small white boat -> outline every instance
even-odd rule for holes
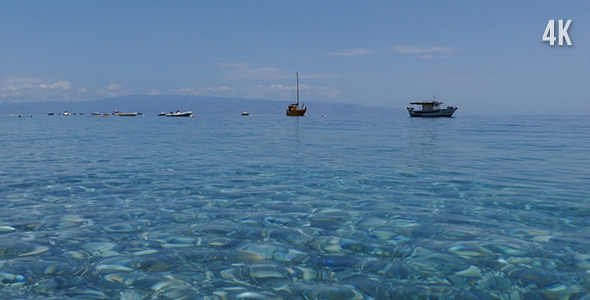
[[[72,114],[67,111],[66,111],[61,115],[66,116],[72,116],[70,115]]]
[[[444,103],[434,100],[429,101],[425,101],[413,102],[409,103],[412,105],[419,105],[423,106],[421,110],[417,110],[413,107],[408,107],[407,109],[409,113],[410,117],[452,117],[453,114],[458,108],[454,106],[448,106],[444,108],[439,107]]]
[[[192,112],[193,111],[180,112],[182,111],[178,110],[175,112],[169,112],[171,113],[164,115],[167,117],[189,117],[194,116]]]

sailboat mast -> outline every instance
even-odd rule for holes
[[[299,85],[298,72],[296,73],[297,83],[297,105],[299,108]]]

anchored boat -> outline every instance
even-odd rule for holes
[[[305,113],[307,109],[304,103],[300,108],[299,103],[299,84],[298,73],[296,73],[297,83],[297,94],[296,103],[291,103],[286,110],[286,115],[289,116],[304,116]]]
[[[193,111],[180,112],[182,111],[178,110],[175,112],[170,112],[170,113],[165,115],[165,117],[189,117],[194,116],[192,112]]]
[[[414,105],[421,105],[421,110],[417,110],[413,107],[408,107],[407,109],[411,117],[452,117],[453,113],[458,109],[456,106],[448,106],[445,108],[440,107],[444,102],[436,101],[434,97],[432,101],[426,101],[412,102],[409,104]]]

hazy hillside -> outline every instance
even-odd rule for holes
[[[155,114],[159,112],[168,112],[178,110],[190,110],[197,114],[238,114],[245,111],[255,114],[283,114],[289,101],[264,100],[258,99],[224,98],[193,96],[139,95],[108,98],[97,100],[78,102],[43,102],[21,103],[10,103],[0,104],[0,114],[14,113],[19,114],[46,114],[51,111],[57,114],[66,111],[73,113],[112,112],[116,110],[123,112],[142,112],[146,114]],[[372,113],[379,112],[393,112],[398,110],[386,108],[337,103],[317,102],[307,102],[309,115],[328,114]]]

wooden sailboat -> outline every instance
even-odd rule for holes
[[[305,113],[307,109],[307,108],[304,103],[300,108],[299,103],[299,84],[298,73],[296,73],[297,83],[297,94],[296,103],[291,103],[286,110],[286,115],[289,116],[304,116]]]

